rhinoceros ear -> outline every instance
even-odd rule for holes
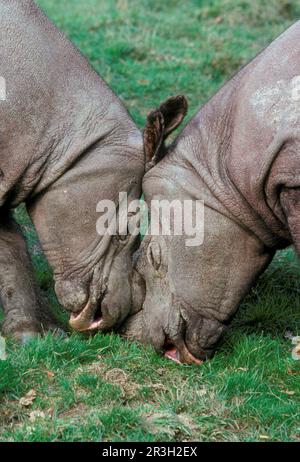
[[[168,98],[159,108],[159,111],[162,113],[164,121],[164,139],[181,124],[188,111],[188,103],[186,98],[182,94],[177,96]]]
[[[164,122],[162,113],[158,110],[150,112],[147,118],[147,123],[144,132],[144,146],[146,162],[146,166],[145,170],[147,171],[155,165],[163,156],[163,145],[164,137],[163,139],[164,129]]]
[[[160,161],[167,152],[164,143],[169,134],[179,126],[183,120],[188,110],[188,104],[186,98],[181,95],[169,98],[156,110],[152,111],[148,116],[146,125],[144,131],[144,145],[146,161],[146,171],[147,171]]]

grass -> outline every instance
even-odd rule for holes
[[[89,339],[75,334],[66,339],[47,336],[24,347],[8,342],[8,359],[0,362],[0,441],[280,441],[300,441],[300,364],[291,358],[291,342],[285,336],[286,332],[300,335],[300,267],[293,250],[278,253],[272,264],[243,303],[216,357],[200,367],[176,365],[156,355],[151,349],[122,340],[116,335],[98,335]],[[188,96],[192,115],[200,104],[206,101],[228,77],[300,16],[300,6],[296,0],[270,1],[266,4],[257,0],[192,0],[185,2],[174,0],[166,2],[148,0],[79,0],[39,0],[40,4],[52,19],[86,55],[92,64],[124,101],[137,123],[142,127],[147,112],[171,94],[183,93]],[[54,295],[51,272],[42,254],[34,231],[22,206],[15,214],[27,237],[38,281],[54,309],[59,309]],[[22,405],[22,399],[31,390],[35,391],[28,407]]]

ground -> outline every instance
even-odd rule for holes
[[[65,339],[48,336],[33,342],[25,348],[8,342],[8,359],[0,362],[0,441],[279,441],[300,441],[300,364],[291,358],[291,341],[285,336],[300,334],[300,266],[292,250],[278,253],[270,267],[244,302],[216,357],[200,367],[176,365],[156,355],[152,350],[123,340],[116,335],[99,335],[89,339],[76,335]],[[219,0],[162,1],[158,0],[64,0],[38,0],[50,17],[82,51],[125,103],[141,128],[148,111],[170,95],[181,93],[187,95],[190,103],[189,117],[213,94],[228,77],[300,16],[299,1]],[[23,208],[15,213],[26,232],[40,285],[54,308],[58,309],[53,291],[51,273],[41,253],[36,237]]]

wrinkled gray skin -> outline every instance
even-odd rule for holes
[[[205,202],[204,244],[197,247],[185,247],[186,236],[148,236],[142,244],[137,264],[140,280],[137,291],[146,291],[142,309],[128,321],[124,329],[127,335],[152,344],[157,350],[166,349],[166,355],[177,361],[192,362],[211,357],[221,336],[248,290],[270,262],[276,250],[293,243],[300,252],[300,22],[297,22],[237,74],[202,108],[168,149],[161,144],[167,122],[174,113],[174,108],[166,103],[150,115],[145,130],[145,147],[148,158],[157,159],[166,155],[144,178],[143,187],[147,204],[153,199],[199,199]]]
[[[98,235],[96,231],[97,214],[96,205],[102,199],[111,199],[117,204],[119,191],[128,192],[128,200],[140,198],[142,177],[144,173],[144,157],[142,136],[120,101],[90,66],[86,60],[31,0],[0,0],[0,72],[7,82],[7,100],[0,103],[0,292],[5,314],[3,333],[24,339],[56,325],[41,301],[39,292],[34,280],[23,237],[8,212],[22,202],[26,203],[46,256],[54,271],[56,293],[61,304],[72,313],[71,326],[79,331],[107,329],[123,321],[131,306],[132,253],[135,249],[135,237],[121,238]]]

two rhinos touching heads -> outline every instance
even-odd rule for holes
[[[176,362],[199,364],[212,356],[223,333],[246,293],[272,260],[276,250],[292,244],[300,250],[300,161],[300,22],[296,23],[232,78],[192,119],[177,138],[167,147],[166,139],[182,122],[187,112],[187,102],[184,96],[171,97],[149,114],[143,134],[138,130],[122,103],[90,66],[87,61],[32,1],[0,0],[0,57],[7,88],[6,100],[0,102],[1,137],[0,178],[0,294],[5,316],[1,332],[23,341],[37,334],[56,328],[56,323],[43,301],[34,278],[24,239],[9,211],[24,202],[37,232],[44,252],[53,270],[57,297],[62,306],[70,312],[70,326],[77,331],[89,333],[113,331],[149,344]],[[204,206],[204,238],[200,245],[187,245],[188,233],[151,233],[151,228],[142,241],[139,234],[122,231],[98,233],[96,227],[98,217],[97,204],[101,201],[113,201],[118,214],[121,209],[119,192],[126,193],[128,208],[143,195],[150,211],[153,201],[203,202]],[[136,222],[138,214],[131,210],[127,216],[128,226]],[[197,208],[189,208],[191,218],[197,221]],[[160,229],[164,229],[163,216],[158,219]]]

